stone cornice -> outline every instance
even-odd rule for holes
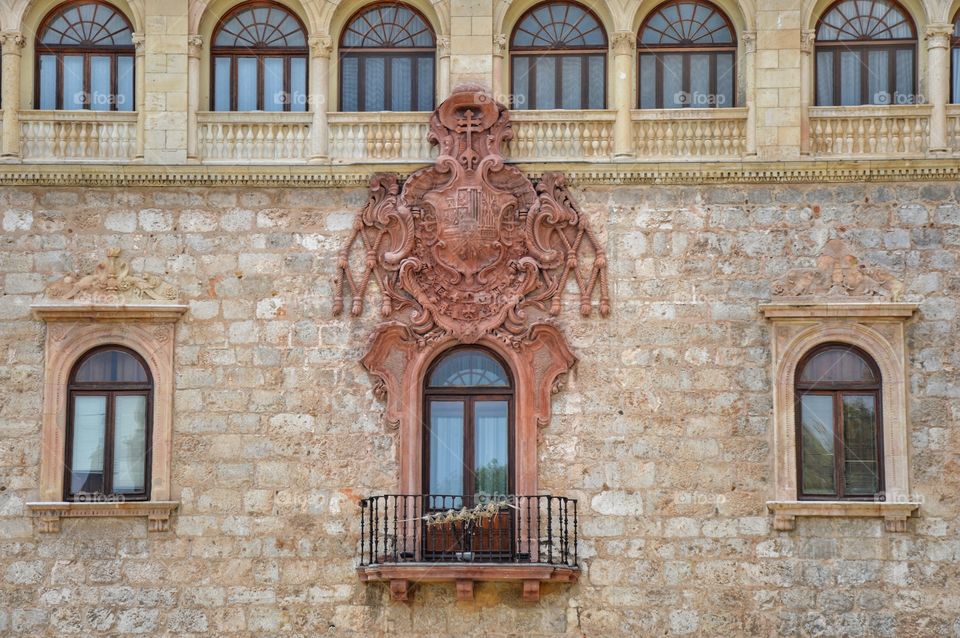
[[[91,320],[103,322],[135,322],[174,323],[190,308],[186,305],[178,304],[95,304],[66,302],[68,303],[40,303],[32,305],[31,310],[37,318],[47,322]]]
[[[516,164],[522,171],[535,178],[546,172],[563,171],[568,182],[578,186],[601,185],[798,184],[927,181],[960,181],[960,159],[915,159],[908,160],[773,162],[674,162],[652,163],[626,162],[545,162]],[[87,164],[25,164],[0,166],[0,186],[151,187],[196,186],[301,187],[367,187],[371,175],[389,170],[404,177],[428,164],[420,162],[372,162],[363,164],[270,166],[266,165],[190,166]]]

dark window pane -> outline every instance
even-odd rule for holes
[[[533,61],[535,77],[534,98],[534,109],[553,109],[557,107],[556,100],[556,67],[557,61],[556,56],[544,56]]]
[[[103,492],[104,486],[104,445],[106,422],[107,396],[74,396],[73,415],[73,432],[71,444],[71,469],[70,492],[75,495],[80,492],[93,493]]]
[[[889,83],[890,51],[883,49],[866,51],[867,67],[867,84],[870,103],[875,104],[890,104],[892,100],[892,92]]]
[[[863,72],[861,60],[861,51],[840,51],[840,106],[859,105],[863,103],[863,97],[861,93],[861,73]]]
[[[215,60],[214,73],[215,77],[214,86],[214,111],[229,111],[231,108],[230,96],[231,90],[231,59],[227,57],[217,57]]]
[[[243,48],[286,48],[306,46],[306,36],[298,21],[286,10],[278,6],[269,7],[249,7],[240,9],[224,22],[214,39],[214,46],[225,46]]]
[[[117,59],[118,70],[116,103],[118,111],[133,111],[135,107],[134,92],[134,83],[135,79],[134,66],[134,58],[131,56],[119,56]]]
[[[485,353],[473,350],[458,350],[444,358],[436,367],[430,377],[430,387],[467,387],[472,386],[495,387],[509,387],[510,384],[506,373],[500,363]]]
[[[412,93],[413,77],[412,69],[413,59],[405,57],[396,57],[392,59],[391,68],[391,80],[390,84],[392,91],[391,102],[391,110],[396,111],[409,111],[413,110],[413,97]]]
[[[307,95],[307,58],[297,57],[290,58],[290,76],[289,101],[292,111],[306,111],[308,102]]]
[[[650,109],[657,108],[656,97],[656,56],[652,54],[642,54],[640,57],[640,77],[639,82],[640,104],[640,109]]]
[[[342,80],[341,84],[342,98],[342,109],[345,111],[357,111],[359,107],[358,100],[358,74],[359,60],[355,57],[344,57],[341,62],[342,66]]]
[[[801,397],[802,469],[802,493],[809,495],[835,495],[834,452],[835,420],[834,416],[833,397],[829,395],[805,395]]]
[[[377,57],[369,56],[364,61],[365,69],[364,84],[365,98],[363,106],[363,111],[380,111],[385,110],[386,59],[382,57]]]
[[[429,475],[430,479],[429,492],[433,494],[450,495],[458,495],[463,493],[464,463],[463,455],[464,441],[464,403],[460,401],[431,401],[429,408],[430,415],[429,430]]]
[[[66,55],[62,57],[63,73],[62,81],[63,103],[62,108],[66,110],[76,110],[83,109],[88,101],[84,88],[84,55]]]
[[[515,31],[512,40],[512,46],[533,46],[549,48],[602,48],[606,46],[606,37],[603,28],[593,16],[578,5],[567,2],[552,2],[535,8],[522,18]]]
[[[582,88],[581,84],[582,74],[582,59],[578,56],[563,56],[560,61],[561,65],[561,106],[565,109],[577,109],[581,108],[582,102]]]
[[[477,494],[492,495],[505,495],[508,491],[508,422],[509,410],[507,401],[478,401],[474,404],[475,416],[475,482]]]
[[[605,107],[605,88],[606,82],[605,61],[605,57],[601,55],[593,55],[588,57],[588,74],[587,78],[588,88],[588,103],[587,108],[594,109],[601,109]]]
[[[418,105],[417,110],[424,111],[428,111],[434,109],[434,74],[433,69],[434,61],[432,57],[422,57],[418,59]]]
[[[879,490],[879,466],[877,458],[876,423],[877,416],[874,395],[848,395],[843,396],[844,440],[844,489],[846,495],[875,495]]]
[[[908,39],[915,37],[913,24],[909,17],[896,2],[889,0],[843,0],[832,7],[821,19],[816,36],[818,41],[836,41]]]
[[[914,50],[902,50],[895,51],[895,87],[894,104],[912,104],[916,103],[916,99],[914,95]]]
[[[800,382],[804,384],[815,384],[860,383],[873,384],[879,381],[876,377],[872,368],[856,351],[850,348],[840,346],[829,348],[818,353],[806,363],[799,377]]]
[[[115,398],[115,413],[112,486],[113,493],[142,493],[146,488],[146,418],[147,398],[143,395],[122,395]]]
[[[662,67],[662,83],[663,103],[665,108],[681,108],[689,105],[688,94],[684,91],[683,82],[684,54],[668,54],[660,56]]]
[[[285,60],[279,57],[268,57],[263,59],[263,71],[264,111],[284,111],[284,105],[288,99],[284,86]]]
[[[78,383],[93,382],[125,382],[144,383],[148,381],[148,376],[140,361],[126,351],[106,349],[100,351],[86,359],[76,372],[73,380]]]
[[[952,51],[952,57],[953,61],[952,66],[952,103],[960,103],[960,47],[955,47]]]
[[[816,104],[823,106],[831,106],[835,105],[834,86],[834,51],[817,51],[816,58],[817,69],[816,72],[816,87],[817,95]]]
[[[39,75],[40,91],[38,108],[45,110],[52,110],[57,108],[56,101],[57,67],[55,55],[41,55]]]
[[[513,101],[512,108],[517,109],[530,109],[530,97],[527,93],[529,84],[529,58],[525,56],[517,56],[512,59],[513,67],[512,77],[513,87]]]
[[[90,74],[90,87],[88,98],[91,110],[106,111],[111,110],[111,104],[114,99],[111,90],[111,75],[112,58],[108,56],[89,56]]]
[[[257,102],[258,94],[258,62],[257,58],[251,57],[242,57],[236,59],[237,67],[237,110],[242,111],[252,111],[257,110],[258,106]]]

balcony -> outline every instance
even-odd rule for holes
[[[899,158],[908,157],[922,157],[929,149],[929,140],[931,109],[930,105],[884,106],[815,107],[810,109],[810,149],[813,156],[837,158],[859,159],[895,156]]]
[[[437,155],[437,150],[429,144],[428,139],[430,112],[334,112],[328,114],[329,140],[329,153],[335,163],[358,163],[376,161],[414,161],[431,162]]]
[[[746,142],[747,108],[706,108],[694,109],[632,110],[633,140],[636,157],[640,160],[655,160],[668,161],[682,159],[713,160],[728,159],[739,159],[745,154]]]
[[[473,498],[453,495],[380,495],[360,501],[360,558],[357,572],[363,582],[388,582],[393,600],[407,600],[412,584],[419,582],[455,582],[459,600],[472,600],[474,581],[510,581],[522,583],[523,600],[537,601],[542,582],[575,582],[579,575],[577,543],[577,500],[546,495]]]
[[[950,150],[955,155],[960,154],[960,104],[953,104],[947,106],[947,143]]]
[[[616,112],[600,110],[564,111],[560,110],[540,111],[529,111],[517,110],[510,113],[514,137],[508,146],[505,156],[515,161],[577,161],[590,160],[603,161],[610,160],[613,155],[613,128]]]
[[[137,142],[137,112],[90,111],[86,110],[44,111],[20,111],[19,117],[21,144],[21,154],[24,161],[53,161],[74,160],[111,162],[131,160],[135,157]]]
[[[309,159],[311,150],[311,129],[312,117],[311,113],[290,112],[266,113],[262,112],[200,112],[198,116],[198,151],[202,162],[209,163],[295,163],[305,162]]]

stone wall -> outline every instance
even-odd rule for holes
[[[361,584],[354,573],[358,528],[356,498],[396,490],[396,441],[380,420],[381,407],[359,362],[377,317],[331,319],[329,297],[334,257],[366,195],[364,189],[172,188],[6,188],[0,191],[3,232],[0,243],[0,635],[112,634],[253,636],[430,635],[844,635],[933,636],[960,634],[958,461],[960,457],[957,294],[960,239],[960,189],[946,183],[927,184],[580,188],[574,193],[608,244],[613,317],[580,320],[573,299],[560,320],[580,360],[565,389],[554,398],[554,418],[539,442],[541,491],[579,498],[582,578],[576,586],[547,585],[538,604],[522,603],[518,585],[477,584],[474,604],[456,603],[452,585],[418,586],[412,604],[391,604],[383,586]],[[795,265],[810,265],[825,241],[841,236],[858,248],[864,262],[887,266],[906,284],[906,298],[922,303],[909,328],[912,489],[924,502],[905,534],[885,532],[881,519],[801,519],[793,533],[774,532],[764,504],[773,494],[769,331],[756,306],[769,299],[770,281]],[[173,495],[182,502],[170,532],[152,533],[137,519],[66,519],[59,535],[36,532],[23,504],[38,497],[43,326],[28,311],[48,283],[98,263],[109,247],[121,247],[135,270],[159,273],[182,288],[189,309],[177,334]]]

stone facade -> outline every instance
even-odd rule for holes
[[[960,248],[960,189],[948,182],[886,184],[580,187],[572,191],[607,245],[613,317],[580,319],[573,298],[559,321],[580,361],[553,405],[554,417],[539,441],[540,490],[579,498],[582,577],[577,585],[547,585],[538,604],[522,603],[516,584],[477,583],[474,603],[455,603],[452,585],[420,585],[411,603],[391,603],[386,586],[360,583],[354,572],[358,538],[358,497],[396,490],[397,442],[359,362],[378,317],[373,308],[357,321],[330,317],[334,258],[367,194],[360,188],[3,188],[2,429],[0,634],[13,635],[106,634],[195,635],[663,635],[951,635],[960,629],[960,603],[949,585],[957,579],[956,433],[957,297],[955,274]],[[904,299],[920,303],[908,327],[912,490],[923,505],[903,533],[886,532],[881,519],[801,519],[793,532],[776,532],[764,503],[774,496],[770,330],[757,307],[771,299],[771,283],[795,266],[810,266],[827,240],[839,237],[858,248],[863,261],[888,268],[904,285]],[[122,248],[136,271],[158,273],[181,289],[189,311],[177,326],[172,496],[181,503],[168,532],[149,532],[139,519],[64,519],[59,535],[36,531],[24,504],[38,497],[44,325],[31,317],[30,305],[66,273],[90,270],[110,248]]]

